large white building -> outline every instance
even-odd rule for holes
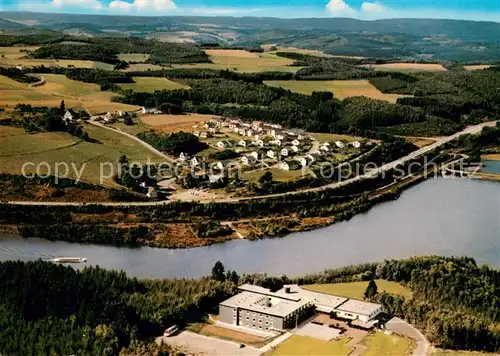
[[[358,325],[372,328],[376,318],[383,310],[382,305],[306,290],[297,285],[287,285],[276,292],[272,292],[268,289],[248,284],[238,287],[242,292],[221,303],[219,309],[220,321],[225,323],[263,330],[282,330],[295,327],[297,323],[313,314],[313,310],[323,313],[332,314],[339,318],[351,320]]]

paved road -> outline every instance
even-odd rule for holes
[[[223,356],[257,356],[261,354],[259,350],[249,346],[240,349],[240,344],[234,342],[212,338],[201,335],[188,331],[184,331],[177,335],[169,337],[158,337],[157,342],[162,341],[174,347],[181,347],[185,349],[189,355]]]
[[[397,334],[404,335],[415,340],[416,342],[416,346],[412,354],[414,356],[428,356],[430,352],[430,348],[431,344],[422,333],[410,324],[401,319],[397,318],[392,318],[386,325],[386,329]]]
[[[371,171],[369,173],[346,180],[329,184],[324,186],[297,191],[261,196],[237,198],[231,198],[201,201],[200,203],[210,204],[211,203],[230,203],[251,200],[258,200],[303,194],[309,192],[319,192],[328,189],[333,189],[342,187],[367,178],[372,178],[384,172],[392,170],[396,167],[425,154],[465,134],[478,134],[485,126],[492,126],[496,125],[496,121],[469,127],[462,131],[448,137],[440,138],[432,144],[413,152],[406,156]],[[122,131],[111,128],[94,121],[89,121],[94,125],[122,134],[136,141],[153,152],[163,157],[171,162],[172,158],[155,149],[155,148],[134,136]],[[83,205],[86,203],[72,202],[42,202],[20,201],[9,201],[8,204],[17,205],[56,206],[78,206]],[[159,206],[172,203],[172,201],[163,201],[161,202],[116,202],[94,203],[102,206]]]

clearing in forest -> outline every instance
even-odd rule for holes
[[[133,77],[134,83],[119,84],[120,87],[124,89],[131,89],[137,92],[153,92],[157,90],[166,90],[185,89],[189,89],[190,87],[186,85],[170,80],[166,78],[150,77]]]
[[[148,59],[149,59],[150,54],[136,53],[122,53],[118,55],[118,58],[123,61],[130,62],[137,62],[139,63],[144,62]]]
[[[385,94],[380,91],[367,80],[336,80],[314,81],[285,81],[274,80],[270,81],[264,81],[264,84],[271,86],[290,90],[294,92],[309,95],[316,91],[317,92],[323,91],[332,92],[336,98],[342,100],[348,97],[361,96],[365,96],[373,99],[384,100],[393,103],[395,103],[399,97],[404,97],[407,95],[389,94]]]
[[[480,70],[487,69],[493,67],[490,65],[467,65],[463,67],[466,68],[464,69],[471,71],[476,70]]]

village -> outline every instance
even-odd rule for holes
[[[229,167],[240,167],[245,172],[270,169],[286,171],[299,171],[303,174],[308,175],[311,167],[322,162],[340,163],[345,158],[360,152],[363,144],[359,141],[338,140],[333,142],[320,142],[304,130],[294,129],[285,129],[280,125],[260,121],[246,122],[240,119],[213,118],[207,122],[193,126],[193,134],[212,149],[221,151],[228,150],[236,152],[237,158],[208,162],[216,170],[223,171]],[[204,151],[199,155],[191,157],[184,153],[180,153],[179,160],[192,167],[198,167],[208,160],[203,156],[208,152]]]

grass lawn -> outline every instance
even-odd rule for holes
[[[85,165],[82,177],[84,181],[100,185],[101,169],[101,164],[106,163],[116,164],[121,155],[126,155],[130,162],[147,162],[148,158],[153,162],[163,162],[162,158],[154,154],[133,140],[117,133],[90,125],[85,125],[83,129],[87,132],[91,138],[99,142],[93,143],[81,141],[66,133],[47,133],[27,134],[21,129],[14,129],[10,127],[0,127],[0,145],[1,149],[0,172],[20,173],[24,162],[33,162],[35,165],[42,162],[47,162],[53,171],[56,162],[64,162],[69,165],[73,164],[79,169]],[[104,178],[103,182],[105,186],[115,186],[112,178]],[[107,175],[109,171],[106,165],[102,171]],[[76,178],[76,174],[72,171],[68,176]],[[45,174],[46,167],[40,171]],[[33,172],[32,168],[27,170]]]
[[[147,77],[133,77],[134,82],[136,83],[119,84],[120,87],[124,89],[131,89],[138,92],[153,92],[156,90],[166,90],[185,89],[189,89],[190,87],[186,85],[179,83],[175,82],[165,78]]]
[[[207,68],[219,70],[223,70],[227,69],[240,72],[257,72],[270,71],[295,72],[302,67],[295,67],[289,66],[295,62],[290,59],[279,57],[273,54],[265,53],[253,53],[243,50],[227,50],[217,49],[215,50],[207,50],[205,51],[209,56],[213,63],[204,63],[180,65],[174,65],[174,67],[181,68]]]
[[[411,352],[414,346],[414,341],[410,339],[405,337],[401,337],[394,335],[388,335],[381,332],[376,332],[369,335],[363,340],[363,344],[368,347],[367,351],[362,356],[402,356],[411,354]]]
[[[384,94],[366,80],[336,80],[314,81],[288,81],[272,80],[270,81],[264,81],[264,84],[274,87],[278,87],[291,90],[291,91],[308,95],[315,91],[328,91],[333,93],[336,98],[342,100],[348,97],[359,96],[364,96],[375,99],[388,101],[394,103],[395,103],[398,98],[407,96],[408,95],[388,94]]]
[[[363,300],[365,291],[369,282],[365,281],[363,282],[340,283],[334,284],[320,284],[303,286],[304,289],[322,293],[335,295],[353,299]],[[405,298],[412,298],[412,291],[398,283],[384,280],[375,280],[378,288],[378,292],[386,291],[388,293],[405,296]]]
[[[266,354],[266,356],[283,356],[302,355],[307,356],[311,355],[318,356],[347,356],[351,351],[351,347],[346,345],[349,339],[343,338],[333,341],[325,341],[305,336],[293,335],[278,346],[278,347]]]

